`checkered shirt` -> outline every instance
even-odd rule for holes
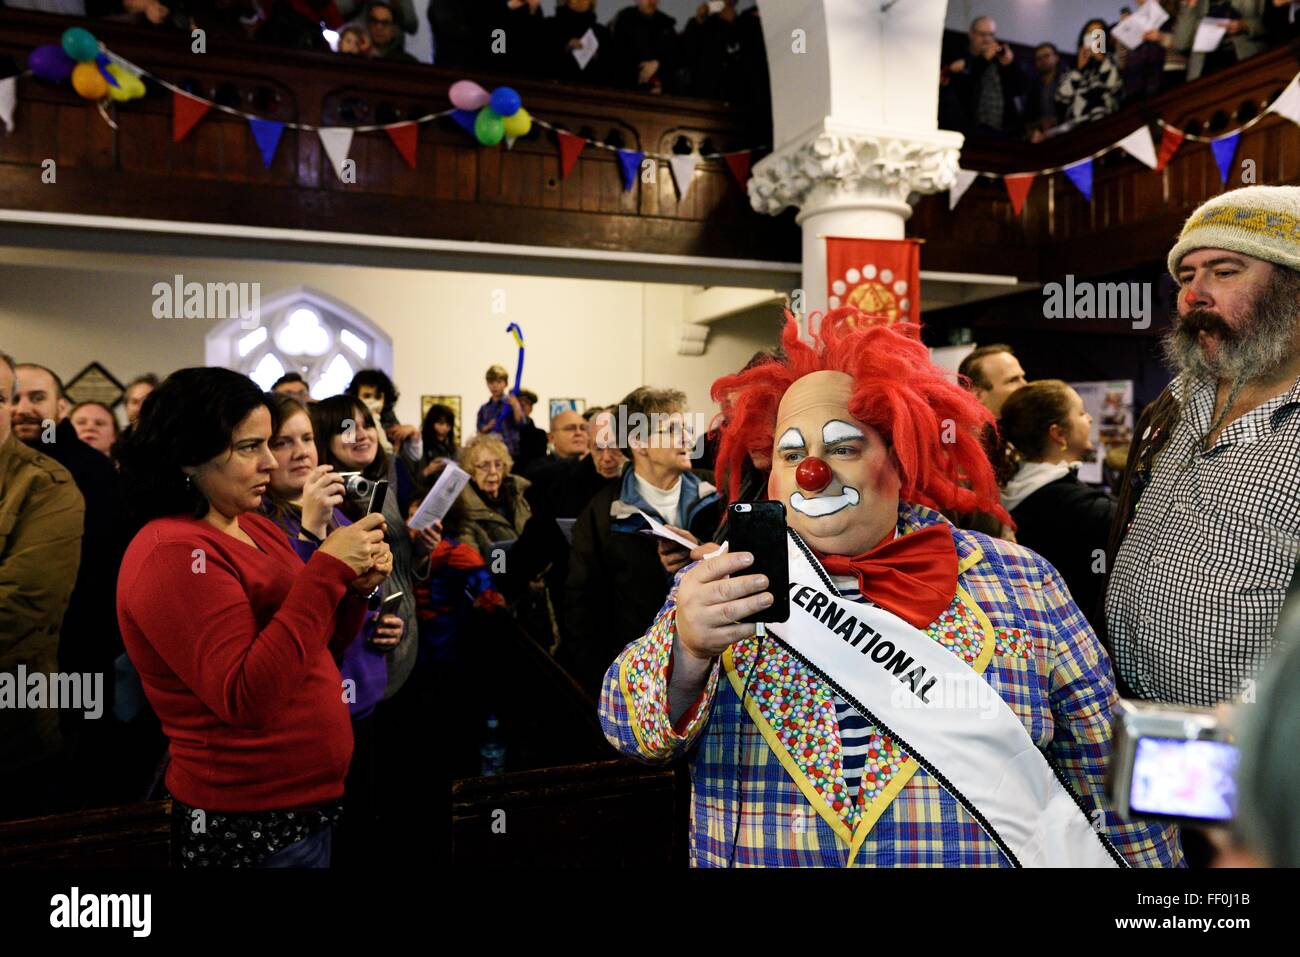
[[[851,861],[847,841],[812,805],[781,760],[742,706],[734,687],[715,664],[700,700],[672,727],[668,715],[667,684],[675,617],[676,591],[683,571],[648,634],[627,646],[606,673],[599,713],[606,737],[620,752],[650,763],[689,757],[693,784],[690,836],[691,864],[702,867],[749,866],[1011,866],[1007,858],[967,811],[922,768],[915,772],[875,821]],[[1024,548],[976,533],[953,529],[959,562],[983,553],[958,579],[1000,633],[1024,635],[1019,654],[994,654],[983,676],[1022,720],[1030,737],[1067,778],[1089,815],[1129,863],[1139,866],[1178,866],[1183,858],[1175,828],[1124,823],[1110,810],[1102,789],[1110,742],[1111,709],[1118,700],[1107,655],[1055,571],[1045,560]],[[929,509],[904,504],[900,509],[900,533],[947,520]],[[624,683],[631,662],[638,662],[637,680]],[[765,657],[776,650],[771,639],[763,646]],[[838,728],[830,746],[840,748]]]
[[[1274,397],[1225,427],[1211,450],[1200,451],[1214,411],[1216,385],[1206,380],[1185,385],[1181,378],[1170,386],[1186,405],[1157,458],[1114,563],[1106,597],[1108,631],[1117,669],[1137,697],[1206,707],[1243,696],[1272,647],[1275,628],[1300,550],[1300,378],[1287,393]]]

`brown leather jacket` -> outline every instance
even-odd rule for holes
[[[59,630],[78,571],[84,522],[84,500],[68,471],[52,458],[26,446],[12,434],[0,444],[0,673],[15,675],[20,663],[28,674],[57,672]],[[29,709],[9,706],[0,708],[0,769],[13,770],[46,757],[60,747],[58,712],[52,708]],[[116,569],[102,569],[102,574],[116,575]],[[27,688],[13,689],[25,698]]]

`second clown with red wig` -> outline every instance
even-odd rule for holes
[[[979,442],[989,414],[930,359],[913,326],[871,326],[855,309],[831,311],[810,343],[790,319],[782,336],[783,356],[715,382],[714,395],[733,398],[717,461],[735,497],[746,458],[771,461],[767,498],[784,503],[790,532],[791,618],[762,632],[735,622],[759,606],[742,591],[743,557],[723,554],[685,568],[647,634],[624,649],[606,673],[599,709],[606,736],[620,751],[648,762],[688,756],[692,765],[691,860],[695,866],[996,866],[1051,864],[1168,866],[1182,862],[1174,829],[1122,822],[1108,807],[1102,789],[1116,694],[1109,659],[1052,566],[1017,545],[952,527],[937,509],[1000,511],[994,477]]]

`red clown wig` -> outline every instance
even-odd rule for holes
[[[859,420],[873,427],[895,452],[900,468],[902,500],[945,510],[991,512],[1010,525],[1010,518],[1001,506],[995,476],[982,445],[981,433],[994,422],[991,413],[947,373],[933,364],[919,337],[919,327],[911,324],[871,325],[875,320],[855,308],[845,307],[826,312],[811,345],[802,338],[795,318],[789,314],[782,335],[783,357],[774,357],[742,372],[715,380],[711,392],[715,402],[730,397],[730,413],[720,441],[716,470],[725,475],[729,499],[737,499],[745,459],[752,450],[771,454],[778,407],[786,391],[801,377],[820,370],[848,373],[855,382],[847,409]]]

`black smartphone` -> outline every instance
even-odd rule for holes
[[[786,622],[789,618],[789,568],[785,508],[781,502],[773,501],[748,502],[729,505],[729,524],[728,539],[730,552],[751,552],[754,557],[754,564],[732,576],[756,574],[766,575],[769,581],[769,588],[774,600],[771,606],[741,620],[745,623]]]
[[[400,601],[404,595],[404,591],[397,591],[383,598],[379,610],[381,618],[384,615],[395,615]]]
[[[378,513],[382,511],[388,489],[388,480],[378,480],[374,486],[367,509],[367,514]]]

